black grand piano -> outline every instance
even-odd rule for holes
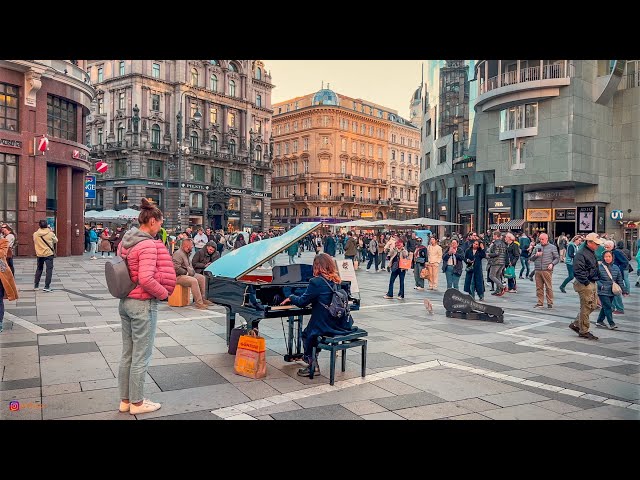
[[[304,264],[283,265],[270,268],[262,268],[264,264],[284,250],[321,226],[321,222],[304,222],[280,236],[248,244],[223,256],[205,269],[207,299],[216,304],[226,307],[227,312],[226,327],[226,338],[229,345],[231,330],[235,327],[236,314],[242,316],[247,322],[250,328],[257,328],[260,321],[266,318],[288,318],[287,354],[283,357],[285,361],[292,361],[302,358],[301,334],[302,330],[303,316],[311,314],[311,306],[300,308],[293,305],[279,305],[290,293],[301,294],[305,291],[313,275],[312,265]],[[349,295],[351,310],[359,310],[360,299],[351,294],[349,281],[343,281],[341,286]]]

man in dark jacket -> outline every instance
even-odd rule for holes
[[[216,260],[220,258],[220,255],[217,250],[216,246],[216,242],[210,240],[205,246],[205,248],[199,250],[194,256],[192,260],[192,264],[194,269],[197,274],[203,274],[205,268],[207,267]]]
[[[356,241],[353,236],[353,234],[350,230],[347,234],[347,241],[345,245],[345,249],[344,256],[345,254],[345,259],[349,259],[354,260],[357,252],[357,245]]]
[[[575,321],[568,326],[578,334],[579,337],[597,341],[599,339],[589,331],[589,316],[597,307],[597,291],[596,282],[599,278],[599,270],[597,261],[594,252],[603,242],[596,233],[591,233],[586,236],[584,248],[579,249],[574,258],[573,265],[575,278],[574,285],[574,290],[579,294],[580,302],[580,311]]]
[[[336,253],[336,243],[333,235],[329,233],[326,237],[324,246],[324,250],[325,252],[333,257],[335,257]]]
[[[485,254],[488,258],[489,272],[489,278],[494,284],[495,291],[491,295],[502,296],[505,292],[502,282],[502,273],[505,267],[506,261],[506,252],[507,246],[502,239],[500,231],[497,230],[492,233],[493,241]]]

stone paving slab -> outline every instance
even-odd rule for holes
[[[0,391],[16,390],[21,389],[36,387],[40,387],[40,377],[34,377],[36,378],[31,378],[16,380],[4,381],[0,382]]]
[[[532,392],[521,390],[522,391],[509,392],[481,397],[481,400],[489,402],[501,407],[508,407],[516,405],[533,403],[548,400],[548,397],[543,396]]]
[[[594,380],[588,380],[576,382],[578,386],[589,388],[591,390],[595,390],[602,393],[606,393],[611,391],[615,391],[617,397],[631,401],[635,401],[640,399],[640,386],[610,378],[601,378]]]
[[[603,378],[592,370],[587,371],[568,368],[561,364],[557,364],[555,365],[548,365],[544,366],[527,368],[528,371],[539,375],[558,379],[570,383],[574,383],[576,384],[581,381],[595,380]]]
[[[150,420],[222,420],[221,418],[211,413],[211,411],[207,409],[207,410],[198,411],[180,414],[158,417],[148,418]],[[142,420],[148,419],[147,418],[141,415]]]
[[[372,385],[382,388],[396,395],[403,395],[417,393],[422,393],[421,390],[414,387],[394,378],[386,378],[372,382]]]
[[[360,417],[365,420],[405,420],[404,418],[394,412],[380,412],[382,413],[378,413],[363,415]]]
[[[45,357],[41,357],[42,385],[52,385],[77,381],[106,379],[115,377],[101,353],[97,352],[90,352],[88,353],[80,353],[68,355],[58,355]]]
[[[120,401],[117,388],[109,388],[84,392],[64,394],[49,396],[43,396],[43,403],[47,405],[43,412],[43,419],[54,419],[81,415],[102,412],[117,411]]]
[[[277,420],[361,420],[361,417],[355,414],[341,405],[327,405],[325,406],[314,407],[271,414],[272,417]]]
[[[572,419],[579,420],[640,420],[640,411],[608,405],[604,405],[602,406],[590,409],[567,413],[566,416]]]
[[[4,402],[9,402],[13,400],[19,401],[25,398],[31,398],[40,397],[41,389],[40,387],[32,387],[28,388],[7,390],[0,391],[0,400]],[[3,405],[1,410],[7,409],[7,405]]]
[[[396,395],[391,397],[374,399],[372,401],[388,410],[392,411],[433,404],[447,402],[444,399],[425,392],[420,392],[418,393],[400,395]]]
[[[367,383],[351,387],[311,396],[295,400],[301,407],[308,408],[336,404],[348,403],[353,401],[370,400],[394,396],[390,392],[369,383]]]
[[[572,412],[579,411],[583,410],[579,407],[569,404],[563,402],[558,400],[547,400],[545,401],[535,402],[534,405],[538,406],[559,414],[566,414]]]
[[[346,403],[342,405],[342,406],[357,415],[362,417],[368,415],[377,413],[388,412],[385,408],[378,404],[372,401],[366,400],[361,401]]]
[[[223,377],[210,367],[202,363],[187,363],[174,365],[156,366],[149,367],[149,374],[162,391],[187,389],[200,386],[215,385],[228,382]]]
[[[465,414],[473,413],[466,409],[459,406],[455,403],[451,402],[442,402],[433,404],[397,410],[395,410],[395,413],[408,420],[430,420],[453,417]]]
[[[43,345],[39,345],[39,353],[41,357],[46,357],[58,355],[66,355],[82,353],[99,352],[100,350],[95,342],[76,342],[72,343]]]

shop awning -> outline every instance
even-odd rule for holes
[[[518,230],[522,229],[523,225],[527,220],[521,219],[515,219],[503,223],[490,225],[490,229],[509,230]]]

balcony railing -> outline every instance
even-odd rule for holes
[[[541,70],[540,66],[521,68],[519,78],[517,70],[506,72],[490,78],[479,86],[479,94],[483,94],[500,87],[533,81],[564,78],[573,76],[573,66],[570,64],[558,63],[560,64],[553,64],[543,65]]]
[[[634,73],[630,73],[623,76],[620,83],[618,88],[619,90],[628,89],[636,87],[640,87],[640,72],[636,72]]]

